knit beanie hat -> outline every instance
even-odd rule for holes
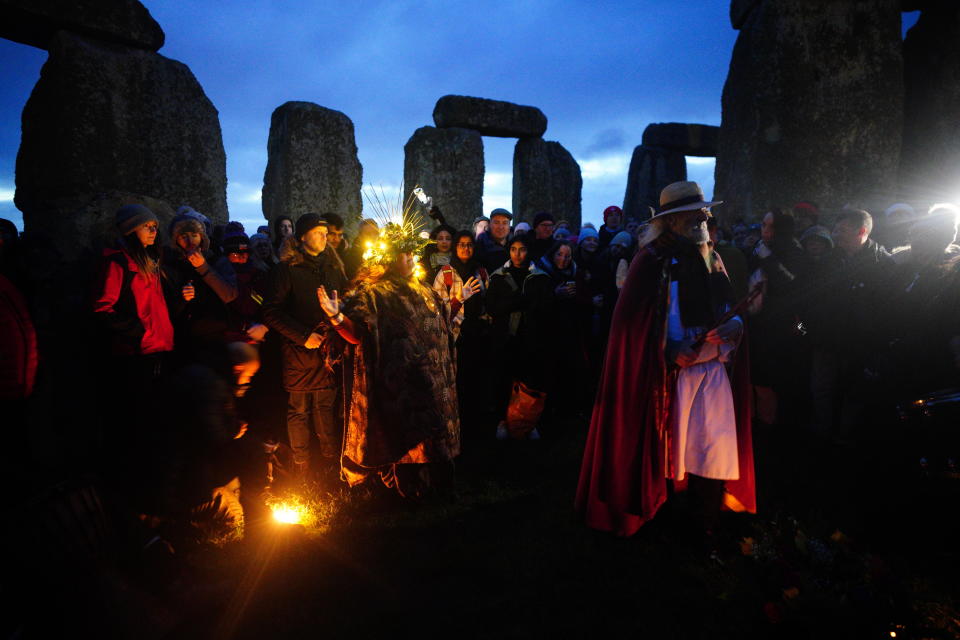
[[[800,242],[803,245],[808,238],[816,237],[825,241],[832,249],[834,245],[830,230],[826,227],[821,225],[814,225],[805,230],[801,235]]]
[[[541,223],[546,221],[555,222],[555,218],[551,213],[547,212],[538,212],[534,217],[532,227],[535,228]]]
[[[582,243],[586,238],[599,238],[598,232],[591,226],[587,226],[585,225],[581,228],[578,239],[578,244]]]
[[[212,223],[210,219],[203,214],[186,205],[180,206],[177,211],[177,217],[181,216],[194,219],[198,221],[203,225],[205,233],[209,236],[212,229]]]
[[[488,217],[482,215],[475,218],[474,219],[471,225],[471,228],[475,227],[478,223],[484,221],[488,222],[490,221]]]
[[[632,238],[628,232],[624,231],[621,231],[614,235],[611,241],[610,245],[619,245],[625,248],[629,248],[632,242]]]
[[[604,223],[606,223],[608,216],[612,214],[622,215],[622,209],[617,206],[613,205],[608,207],[603,211],[603,215]]]
[[[242,232],[227,233],[223,239],[222,244],[223,250],[227,253],[239,251],[242,248],[250,247],[250,240],[246,234]]]
[[[299,240],[303,238],[303,236],[313,229],[320,226],[327,227],[328,225],[327,221],[315,213],[307,213],[298,218],[295,225],[295,237]]]
[[[524,222],[519,222],[513,229],[514,233],[525,233],[529,232],[531,227],[528,223]]]
[[[148,222],[159,222],[156,216],[150,209],[143,205],[139,204],[129,204],[118,209],[115,215],[115,223],[118,230],[123,236],[133,232],[137,227]]]

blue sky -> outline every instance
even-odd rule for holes
[[[583,219],[597,222],[604,207],[622,202],[630,156],[647,123],[673,121],[719,124],[721,92],[736,35],[729,22],[727,1],[719,0],[620,2],[455,1],[322,3],[301,1],[225,3],[208,1],[148,0],[144,3],[167,34],[161,54],[188,64],[218,110],[227,154],[228,201],[231,217],[252,226],[262,223],[259,195],[265,166],[270,114],[288,100],[305,100],[344,112],[353,120],[365,183],[392,188],[402,180],[404,143],[419,126],[432,125],[433,106],[440,96],[458,93],[538,106],[549,118],[545,139],[560,141],[579,162],[584,176]],[[22,222],[12,203],[20,114],[47,54],[41,50],[0,39],[0,216]],[[486,173],[484,208],[510,207],[513,140],[485,137]],[[690,159],[689,174],[711,194],[713,182],[713,159]]]

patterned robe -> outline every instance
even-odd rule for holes
[[[460,454],[460,431],[455,379],[456,375],[449,309],[433,291],[416,280],[389,274],[377,282],[361,284],[345,302],[344,312],[353,322],[359,343],[355,347],[346,390],[350,401],[347,411],[342,462],[343,476],[350,485],[359,484],[373,471],[384,471],[392,465],[450,460]]]

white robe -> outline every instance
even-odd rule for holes
[[[679,370],[671,410],[670,453],[673,467],[671,477],[681,481],[689,472],[705,478],[723,480],[738,480],[739,474],[736,422],[732,392],[725,365],[731,358],[736,345],[724,343],[720,345],[705,343],[695,363]],[[672,342],[696,337],[697,329],[684,327],[681,320],[678,297],[678,282],[672,281],[670,287],[670,305],[668,317],[668,337]]]

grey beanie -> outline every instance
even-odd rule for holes
[[[159,222],[157,217],[150,209],[143,205],[139,204],[129,204],[118,209],[115,215],[115,223],[118,230],[122,235],[127,235],[143,224],[150,222]]]

